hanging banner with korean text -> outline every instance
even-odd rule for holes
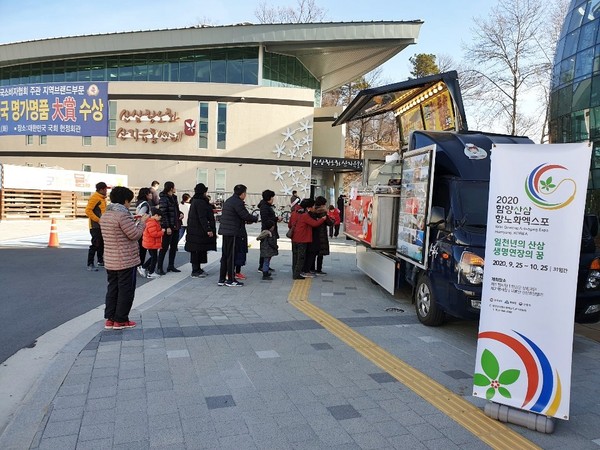
[[[569,416],[572,352],[576,291],[586,193],[592,148],[586,143],[543,145],[497,145],[492,149],[484,276],[473,395],[524,410],[567,420]]]
[[[23,85],[0,86],[0,135],[60,135],[83,136],[108,136],[108,82],[73,82],[71,83],[47,83]]]

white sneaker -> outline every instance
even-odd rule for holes
[[[147,270],[145,269],[141,266],[137,266],[137,271],[139,275],[143,277],[147,277]]]
[[[148,273],[146,276],[146,278],[150,279],[161,278],[159,277],[161,276],[156,273]]]

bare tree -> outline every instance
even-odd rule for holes
[[[323,21],[326,17],[327,11],[316,4],[315,0],[297,0],[296,7],[286,6],[288,7],[277,7],[262,1],[254,12],[257,19],[261,24],[272,23],[306,23]]]
[[[506,131],[513,135],[526,133],[531,130],[532,120],[522,110],[520,100],[523,92],[534,85],[540,74],[544,69],[540,59],[541,48],[538,43],[541,35],[545,30],[544,21],[545,4],[540,0],[505,0],[494,7],[486,18],[477,19],[477,24],[472,31],[474,38],[472,43],[466,47],[466,57],[471,64],[467,70],[470,77],[476,80],[469,94],[483,105],[490,123],[501,121],[506,124]]]

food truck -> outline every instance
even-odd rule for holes
[[[480,310],[483,277],[490,170],[490,157],[494,144],[533,144],[529,138],[468,130],[457,74],[453,71],[441,74],[361,91],[336,120],[333,126],[386,113],[394,113],[398,124],[402,149],[378,164],[365,160],[364,165],[370,173],[364,173],[362,184],[351,188],[344,215],[345,235],[357,242],[356,253],[357,267],[374,281],[393,295],[406,285],[410,285],[418,319],[425,325],[440,326],[448,315],[464,319],[478,319]],[[600,318],[600,255],[596,250],[593,239],[599,230],[596,216],[585,216],[578,281],[575,321],[580,322],[598,322]]]

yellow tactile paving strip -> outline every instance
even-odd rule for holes
[[[490,418],[481,410],[443,386],[377,345],[340,321],[325,312],[308,301],[311,284],[311,279],[300,281],[295,281],[290,292],[288,299],[289,303],[308,316],[373,363],[388,373],[413,391],[494,449],[539,449],[539,447],[500,422]]]

